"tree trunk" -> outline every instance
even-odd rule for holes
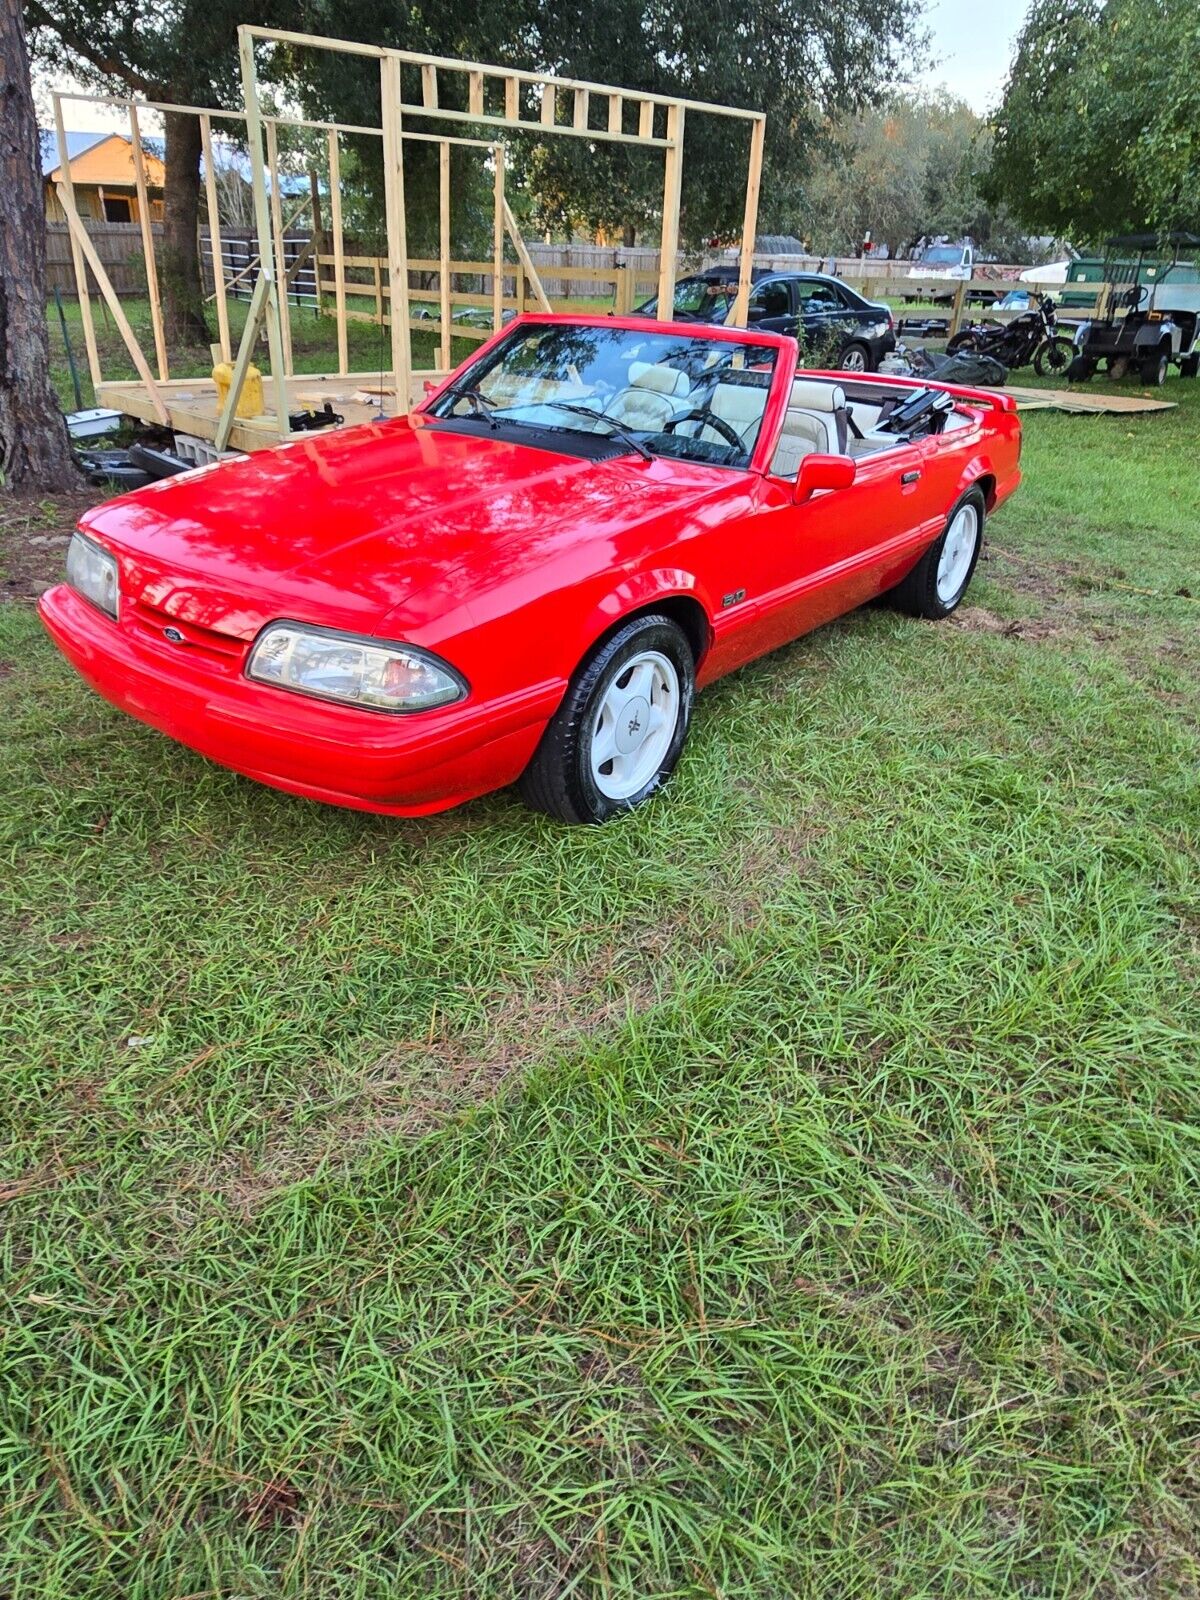
[[[198,244],[201,141],[199,119],[192,115],[174,112],[164,114],[165,140],[164,227],[158,272],[164,307],[164,326],[167,340],[174,344],[207,346],[212,337],[205,317]]]
[[[49,345],[45,312],[45,222],[37,130],[21,6],[0,4],[0,488],[25,487],[49,490],[77,487],[82,480],[72,457],[66,424],[51,387],[49,372]]]
[[[623,244],[625,248],[631,248],[635,247],[636,241],[636,232],[634,224],[626,224],[623,229]]]

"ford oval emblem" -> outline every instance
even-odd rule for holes
[[[173,626],[168,626],[163,629],[163,637],[169,642],[176,644],[183,644],[185,641],[185,636],[179,629]]]

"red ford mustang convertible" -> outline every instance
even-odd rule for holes
[[[54,639],[85,680],[117,706],[217,761],[270,785],[327,802],[404,815],[431,812],[518,781],[528,803],[568,822],[598,822],[646,801],[680,760],[697,688],[886,591],[910,614],[942,619],[960,603],[979,555],[985,516],[1019,484],[1019,423],[1011,397],[895,379],[798,372],[796,343],[771,334],[620,318],[536,315],[518,319],[480,349],[410,416],[297,441],[166,480],[89,511],[70,545],[66,581],[43,596],[40,613]]]

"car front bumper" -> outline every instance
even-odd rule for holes
[[[137,640],[67,586],[59,585],[43,595],[37,608],[48,633],[82,678],[113,705],[210,759],[265,784],[325,803],[396,815],[419,815],[437,811],[514,782],[529,760],[566,687],[560,680],[543,681],[483,705],[468,701],[437,711],[395,716],[338,705],[253,683],[241,674],[211,672],[189,660],[187,650],[174,651]]]

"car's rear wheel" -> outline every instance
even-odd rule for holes
[[[694,695],[695,665],[690,644],[679,626],[664,615],[652,614],[631,619],[605,640],[583,661],[520,782],[521,797],[533,808],[570,823],[598,823],[643,804],[674,770],[686,739]]]
[[[959,500],[949,515],[944,531],[903,581],[891,591],[890,598],[897,608],[911,615],[938,621],[950,615],[961,602],[969,585],[982,548],[986,503],[981,489],[971,489]]]
[[[872,370],[871,352],[868,346],[860,341],[852,341],[842,350],[838,364],[840,369],[853,372],[867,372]]]

